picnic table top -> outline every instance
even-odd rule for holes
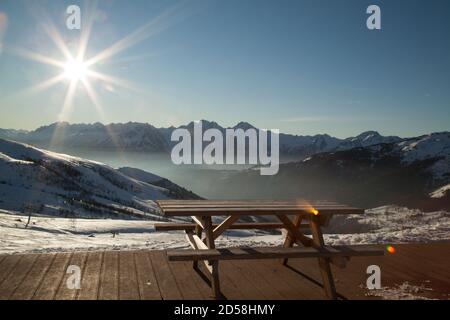
[[[328,215],[333,214],[363,214],[365,209],[356,208],[330,201],[281,200],[283,201],[273,200],[158,200],[157,203],[165,216],[191,216],[195,215],[206,216],[241,215],[275,215],[298,214]]]

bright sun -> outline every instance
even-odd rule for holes
[[[68,61],[67,61],[64,66],[64,76],[68,79],[72,81],[77,81],[82,80],[86,77],[88,70],[86,64],[82,61],[81,61],[73,59]]]

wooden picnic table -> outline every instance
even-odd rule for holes
[[[210,284],[216,298],[221,298],[218,266],[220,260],[249,259],[274,259],[281,258],[283,264],[287,264],[289,258],[317,258],[323,282],[323,286],[327,297],[335,300],[337,296],[330,263],[343,267],[351,256],[369,256],[385,254],[379,248],[363,246],[326,246],[324,241],[322,228],[328,225],[332,216],[336,214],[363,214],[365,210],[329,201],[302,201],[240,200],[161,200],[157,202],[164,216],[169,217],[191,217],[194,223],[159,223],[155,225],[156,230],[184,230],[192,250],[167,250],[168,260],[173,261],[192,260],[194,269],[198,270],[198,262],[203,261],[210,276]],[[262,248],[258,247],[224,248],[216,249],[215,240],[229,229],[283,229],[287,231],[282,248],[276,247]],[[281,222],[251,222],[237,223],[242,217],[272,216]],[[226,217],[220,224],[213,224],[212,217]],[[311,236],[304,234],[304,229],[309,229]]]

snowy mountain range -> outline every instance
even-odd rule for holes
[[[50,146],[81,147],[107,149],[115,149],[135,151],[166,152],[170,149],[166,139],[160,130],[148,124],[140,123],[113,124],[105,125],[100,123],[88,124],[70,124],[65,122],[62,122],[40,127],[33,131],[4,129],[0,129],[0,138],[10,139],[12,140],[34,144],[44,148]]]
[[[205,170],[192,172],[193,177],[180,183],[193,187],[192,182],[204,187],[195,189],[202,195],[212,198],[303,198],[335,200],[357,206],[372,207],[389,204],[407,205],[438,209],[450,207],[449,193],[450,175],[450,132],[435,133],[411,138],[402,138],[394,136],[383,136],[374,131],[367,131],[355,137],[340,139],[324,134],[312,136],[300,136],[280,133],[280,155],[291,161],[281,165],[279,173],[274,177],[263,178],[254,170],[233,171]],[[32,131],[0,129],[0,137],[33,144],[43,148],[48,145],[56,146],[93,148],[97,150],[118,149],[125,151],[160,152],[169,153],[172,145],[170,136],[175,127],[157,128],[145,123],[104,124],[78,124],[57,123]],[[190,197],[195,195],[163,178],[157,181],[151,175],[137,169],[124,168],[116,170],[114,174],[127,177],[155,187],[169,190],[164,194],[169,197]],[[202,120],[203,129],[214,128],[225,131],[218,123]],[[255,127],[245,122],[241,122],[232,128],[250,129]],[[180,127],[193,130],[193,122]],[[22,158],[3,153],[16,160],[27,160]],[[130,192],[127,199],[133,198]],[[213,181],[222,181],[219,185]]]
[[[127,217],[134,216],[140,218],[159,219],[159,211],[153,199],[200,199],[197,195],[165,179],[138,169],[128,168],[114,169],[101,163],[39,149],[28,145],[7,140],[0,139],[0,209],[39,213],[68,217]]]
[[[68,147],[78,147],[104,149],[119,149],[125,151],[135,151],[169,153],[174,143],[169,139],[175,127],[163,128],[158,128],[146,123],[138,123],[112,124],[104,125],[100,123],[88,124],[72,124],[61,122],[38,128],[32,131],[0,129],[0,138],[9,139],[33,144],[43,148],[63,146]],[[335,138],[325,134],[320,134],[312,136],[305,136],[280,133],[280,155],[285,156],[293,156],[300,159],[316,153],[333,151],[346,150],[357,147],[363,147],[383,143],[389,143],[403,141],[397,136],[383,136],[374,131],[367,131],[357,136],[344,139]],[[223,132],[227,129],[214,122],[205,120],[201,120],[203,129],[216,128]],[[246,122],[240,122],[232,129],[242,129],[257,128]],[[194,122],[178,127],[192,130]]]
[[[249,198],[271,198],[328,199],[362,207],[373,207],[388,204],[404,205],[433,210],[450,208],[450,195],[448,186],[450,182],[450,132],[442,132],[406,139],[396,142],[378,144],[338,151],[317,153],[302,160],[280,165],[279,174],[268,177],[261,177],[256,169],[244,170],[237,173],[228,172],[225,179],[216,187],[215,194],[225,194],[231,198],[244,194]]]

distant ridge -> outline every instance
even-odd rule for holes
[[[92,124],[71,124],[67,122],[60,122],[41,127],[32,131],[4,129],[0,129],[0,138],[10,139],[33,144],[46,148],[50,146],[79,147],[101,149],[119,149],[123,151],[166,153],[170,152],[173,143],[170,139],[171,133],[178,127],[157,128],[150,124],[134,122],[122,123],[116,123],[105,125],[97,122]],[[296,135],[280,133],[280,156],[293,156],[300,160],[317,153],[324,152],[339,151],[379,144],[399,142],[406,139],[395,136],[384,136],[375,131],[366,131],[357,136],[344,139],[333,137],[327,134],[307,135]],[[201,120],[203,130],[213,128],[224,131],[226,128],[213,121]],[[232,129],[259,129],[247,122],[239,122]],[[194,122],[179,126],[178,128],[192,129]]]

